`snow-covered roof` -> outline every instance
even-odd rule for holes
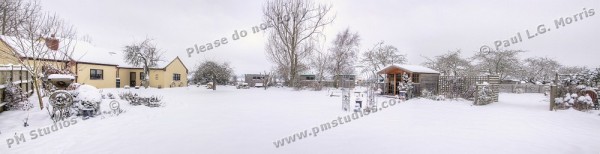
[[[70,79],[74,80],[75,78],[74,76],[65,74],[52,74],[48,76],[48,79]]]
[[[40,41],[40,43],[34,43],[34,46],[37,46],[38,51],[49,51],[45,56],[41,59],[60,60],[73,60],[77,62],[98,64],[120,66],[118,67],[137,68],[142,68],[140,67],[136,67],[124,62],[122,51],[118,50],[113,50],[97,47],[89,43],[83,41],[73,40],[65,40],[67,41],[60,40],[59,45],[59,49],[56,51],[50,51],[48,49],[43,41]],[[29,41],[20,41],[15,37],[0,35],[0,39],[5,42],[21,55],[21,56],[29,58],[34,58],[32,52],[25,52],[19,50],[22,48],[28,48],[24,43],[19,42],[31,42]],[[172,61],[159,61],[156,66],[151,68],[163,68],[167,66]]]
[[[400,69],[408,72],[415,73],[428,73],[439,74],[439,72],[429,68],[423,66],[417,65],[399,64],[392,64],[379,71],[378,74],[384,73],[385,72],[391,69]]]

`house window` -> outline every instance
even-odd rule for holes
[[[313,76],[309,76],[305,79],[310,80],[315,80],[315,77]]]
[[[180,76],[182,75],[175,73],[173,75],[173,81],[180,81]]]
[[[90,69],[90,79],[93,80],[102,80],[103,78],[103,70],[101,69]]]
[[[143,72],[140,72],[140,77],[139,75],[140,79],[140,80],[144,80],[145,75],[144,74]]]

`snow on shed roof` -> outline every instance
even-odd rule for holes
[[[403,70],[408,72],[417,73],[428,73],[439,74],[439,72],[429,68],[423,66],[417,65],[399,64],[392,64],[379,71],[378,74],[381,74],[390,70],[390,69],[394,69],[394,68]]]

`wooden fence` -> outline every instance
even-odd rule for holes
[[[1,92],[0,99],[0,103],[1,105],[4,100],[4,94],[6,83],[11,82],[15,84],[20,86],[24,91],[26,91],[28,95],[32,93],[33,91],[33,82],[31,76],[28,72],[26,68],[24,66],[12,65],[0,65],[0,94]]]
[[[498,102],[499,86],[500,81],[498,76],[493,76],[440,76],[438,83],[438,94],[448,97],[456,98],[460,97],[468,99],[473,99],[474,95],[476,91],[476,84],[481,84],[485,82],[489,83],[493,93],[492,98],[494,102]]]
[[[500,92],[507,93],[542,93],[549,92],[550,90],[550,86],[548,85],[544,85],[526,84],[499,84]]]

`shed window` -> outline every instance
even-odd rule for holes
[[[412,82],[415,83],[419,83],[419,74],[413,73],[412,76]]]

